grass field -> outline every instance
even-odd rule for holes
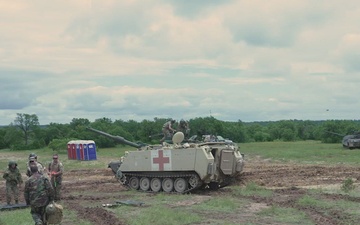
[[[241,144],[241,152],[249,156],[255,156],[253,155],[261,156],[262,158],[285,162],[295,162],[307,164],[341,164],[343,163],[351,165],[360,165],[360,149],[356,150],[349,150],[341,146],[341,144],[326,144],[316,141],[303,141],[299,142],[270,142],[248,143]]]
[[[331,166],[342,168],[352,167],[357,169],[360,165],[360,150],[347,150],[342,148],[341,144],[325,144],[314,141],[305,141],[301,142],[284,142],[250,143],[240,144],[240,150],[245,156],[246,162],[244,174],[244,181],[232,186],[224,188],[216,192],[206,192],[183,195],[154,194],[132,191],[119,191],[116,198],[122,197],[144,202],[146,207],[132,207],[124,206],[105,209],[117,218],[120,224],[140,225],[145,224],[173,224],[177,225],[190,224],[243,224],[247,225],[258,224],[277,224],[281,225],[310,224],[357,224],[360,219],[360,194],[359,181],[354,177],[354,188],[346,192],[340,188],[301,188],[285,187],[274,189],[260,183],[267,176],[274,176],[278,173],[274,169],[277,164],[288,165],[287,169],[298,167],[306,173],[314,168],[320,175],[314,174],[314,177],[319,176]],[[66,151],[59,152],[66,171],[82,169],[96,170],[106,168],[109,161],[118,159],[126,151],[133,150],[133,148],[121,147],[117,148],[101,149],[97,152],[98,161],[80,161],[68,160]],[[28,155],[33,152],[37,154],[41,162],[50,161],[53,152],[48,149],[40,149],[35,151],[19,151],[0,150],[0,167],[5,169],[9,159],[18,161],[19,168],[24,171]],[[78,204],[87,209],[93,207],[99,210],[99,200],[113,198],[113,193],[95,193],[91,190],[72,192],[71,196],[79,199]],[[0,211],[0,225],[22,225],[33,224],[28,208],[14,211]],[[68,203],[64,202],[66,216],[63,221],[63,225],[73,224],[88,225],[95,224],[66,207]],[[302,179],[306,185],[308,177],[293,177],[284,173],[273,179],[282,179],[282,176],[288,176],[287,179]],[[266,172],[263,178],[254,178],[258,171]],[[84,201],[91,196],[97,196],[98,201]],[[327,184],[332,185],[325,177],[318,180]],[[340,176],[356,176],[356,172],[352,174],[345,172]],[[338,186],[343,184],[343,178],[335,182]],[[2,187],[3,194],[5,189]]]

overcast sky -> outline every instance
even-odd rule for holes
[[[159,1],[136,0],[0,0],[0,125],[7,125],[14,121],[17,113],[37,114],[40,124],[57,123],[70,123],[73,118],[86,118],[91,121],[104,117],[112,119],[133,120],[140,121],[144,119],[163,118],[186,119],[211,116],[223,121],[274,121],[292,119],[304,120],[359,119],[360,111],[360,4],[358,0],[337,1],[333,0],[204,0],[190,1],[168,0]]]

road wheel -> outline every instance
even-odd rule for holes
[[[174,189],[177,191],[175,192],[183,193],[186,189],[187,191],[188,186],[188,182],[183,178],[177,178],[174,183]]]
[[[142,191],[146,191],[148,190],[150,186],[150,182],[149,178],[146,177],[142,177],[140,180],[140,188]]]
[[[150,184],[151,190],[155,192],[159,192],[161,190],[162,184],[160,179],[158,178],[152,178]]]
[[[130,188],[135,189],[133,190],[138,190],[139,186],[139,179],[136,177],[131,177],[129,181],[129,184]]]
[[[166,192],[171,192],[173,190],[174,184],[172,179],[170,178],[165,178],[164,180],[163,178],[162,185],[162,189]]]

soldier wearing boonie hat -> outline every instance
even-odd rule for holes
[[[38,173],[43,174],[44,174],[44,169],[43,165],[39,162],[37,160],[37,155],[35,153],[31,153],[29,156],[29,160],[27,164],[27,170],[26,174],[29,178],[33,173],[31,172],[30,165],[35,164],[38,168]]]

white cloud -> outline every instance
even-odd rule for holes
[[[10,1],[0,1],[0,95],[0,124],[8,124],[14,120],[17,113],[37,114],[42,124],[53,122],[67,123],[78,117],[93,119],[104,117],[115,119],[151,119],[155,117],[190,118],[212,115],[223,120],[242,121],[292,119],[358,119],[359,112],[358,87],[360,64],[360,33],[358,29],[360,6],[356,0],[345,3],[324,1],[276,0],[268,2],[257,0],[183,2],[175,1],[143,1],[137,0],[117,1],[113,0],[37,1],[14,0]]]

